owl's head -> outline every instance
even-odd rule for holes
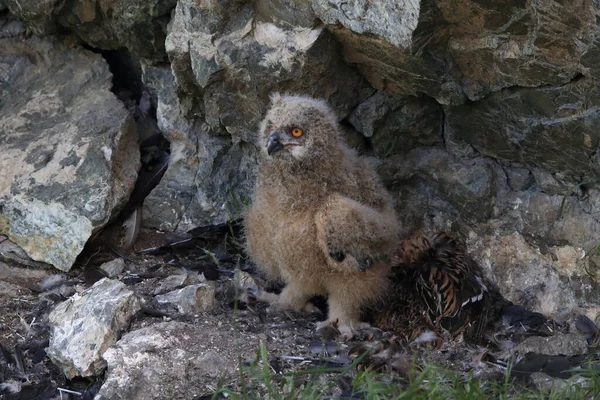
[[[323,101],[305,96],[282,95],[276,93],[271,96],[271,103],[264,119],[261,124],[259,134],[259,143],[264,154],[268,157],[281,162],[292,163],[299,161],[306,162],[328,156],[339,142],[340,133],[335,115],[329,106]]]

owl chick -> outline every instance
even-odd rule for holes
[[[374,301],[384,294],[388,285],[389,259],[398,241],[398,224],[391,199],[368,160],[360,157],[344,143],[339,125],[333,112],[325,102],[308,97],[274,94],[271,99],[271,105],[259,128],[259,144],[262,149],[258,177],[251,206],[245,214],[245,230],[247,253],[271,279],[283,281],[286,285],[275,301],[277,309],[310,310],[314,308],[309,300],[313,295],[328,296],[329,318],[317,327],[335,326],[345,338],[352,337],[355,330],[369,326],[359,321],[361,307]]]

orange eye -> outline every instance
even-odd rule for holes
[[[292,136],[297,137],[299,137],[303,135],[303,130],[300,128],[296,128],[298,127],[294,128],[291,131]]]

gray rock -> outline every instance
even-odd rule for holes
[[[535,182],[534,175],[530,169],[523,168],[516,166],[506,165],[502,167],[506,174],[507,178],[507,182],[511,190],[516,191],[523,191],[528,189]]]
[[[416,98],[407,96],[391,95],[384,92],[379,92],[360,104],[353,110],[348,119],[351,124],[366,137],[370,137],[375,154],[382,159],[391,155],[406,152],[416,147],[423,146],[431,146],[443,143],[442,132],[443,111],[440,105],[431,98]]]
[[[346,59],[356,64],[374,87],[402,94],[424,93],[435,98],[442,104],[461,104],[465,99],[478,100],[492,92],[515,86],[529,87],[564,84],[583,73],[592,78],[597,68],[599,55],[596,22],[597,5],[586,1],[571,2],[567,5],[559,5],[555,2],[527,3],[517,1],[499,2],[470,2],[459,0],[422,0],[418,2],[387,2],[315,0],[313,8],[326,23],[340,24],[328,26],[344,46]],[[386,13],[383,9],[416,10],[416,13]],[[409,17],[403,26],[394,28],[394,23],[405,17]],[[377,23],[388,19],[394,20],[387,24]],[[360,34],[373,31],[375,35]],[[394,43],[402,45],[400,49]]]
[[[337,44],[331,34],[319,27],[283,27],[258,19],[250,5],[232,1],[208,1],[201,4],[187,0],[178,2],[166,41],[166,48],[171,61],[171,69],[146,66],[144,72],[145,83],[157,97],[157,116],[160,129],[171,142],[171,163],[162,181],[144,202],[145,225],[168,230],[186,230],[195,226],[219,223],[238,217],[248,200],[256,172],[256,149],[254,145],[256,131],[272,91],[291,91],[309,94],[329,100],[342,118],[362,99],[373,93],[359,74],[341,60]]]
[[[583,53],[591,46],[596,27],[594,6],[585,1],[575,1],[562,5],[547,0],[535,4],[516,1],[498,2],[467,2],[459,0],[436,1],[443,19],[451,25],[446,33],[450,35],[448,47],[457,68],[463,76],[462,81],[463,90],[469,99],[476,100],[493,91],[512,86],[532,87],[545,85],[559,85],[569,81],[584,70],[581,61]]]
[[[510,350],[513,354],[517,353],[523,355],[530,352],[552,355],[564,355],[569,356],[586,354],[588,349],[588,345],[586,340],[583,335],[577,333],[559,334],[547,337],[531,336]]]
[[[257,0],[253,6],[259,19],[266,22],[271,22],[282,27],[310,27],[315,25],[317,16],[314,12],[310,3],[304,0]]]
[[[216,288],[214,282],[208,282],[199,284],[187,286],[181,289],[172,291],[163,295],[157,295],[155,298],[158,303],[176,307],[181,314],[193,314],[214,309],[216,305],[215,295],[216,293]]]
[[[159,127],[171,142],[171,155],[169,167],[159,184],[144,202],[144,225],[152,227],[157,227],[164,230],[187,230],[197,226],[225,222],[230,216],[235,217],[242,211],[233,204],[244,204],[245,194],[250,192],[255,173],[255,151],[253,147],[244,142],[232,143],[230,136],[212,136],[210,127],[202,121],[193,122],[186,119],[181,113],[181,105],[175,93],[173,77],[168,69],[149,67],[145,73],[148,84],[157,89],[158,102],[157,113]]]
[[[14,243],[10,240],[7,239],[0,242],[0,261],[4,262],[11,265],[42,269],[48,269],[53,267],[49,264],[32,260],[23,249]]]
[[[175,6],[177,0],[155,0],[151,1],[131,0],[119,0],[83,1],[71,2],[67,5],[57,0],[53,0],[40,2],[36,0],[4,0],[11,12],[26,22],[30,30],[38,35],[46,35],[55,33],[59,30],[68,29],[90,46],[110,50],[114,50],[126,47],[134,54],[140,57],[157,60],[165,59],[164,41],[166,34],[166,25],[169,20],[171,11]]]
[[[103,356],[109,365],[105,382],[95,399],[99,400],[160,398],[167,399],[186,399],[200,397],[216,389],[217,379],[221,378],[225,379],[235,373],[239,354],[232,345],[232,337],[223,337],[223,331],[212,330],[210,326],[201,326],[175,322],[158,324],[128,333],[114,346],[106,351]]]
[[[48,263],[67,272],[93,232],[107,223],[109,219],[125,202],[134,185],[140,161],[133,120],[111,91],[111,75],[106,64],[100,56],[54,38],[41,39],[33,37],[26,40],[14,38],[0,39],[3,52],[0,57],[0,135],[3,139],[3,156],[0,162],[0,231],[25,250],[32,259]]]
[[[598,112],[600,88],[592,78],[582,78],[564,86],[526,89],[512,89],[493,94],[478,102],[446,109],[449,127],[462,139],[471,144],[483,155],[519,163],[527,167],[541,167],[553,173],[569,174],[574,177],[583,177],[600,176],[600,166],[593,157],[600,145],[600,131],[590,128],[600,124],[600,116]]]
[[[52,271],[48,269],[29,268],[11,265],[0,261],[0,281],[1,281],[29,288],[38,288],[40,283],[47,279],[51,276]]]
[[[185,286],[198,283],[202,283],[207,282],[203,274],[199,274],[196,272],[187,272],[187,271],[181,274],[173,275],[167,277],[161,281],[159,286],[155,289],[154,294],[156,295],[161,294],[175,290]]]
[[[570,385],[566,380],[559,378],[555,378],[541,372],[536,372],[532,374],[531,373],[530,378],[533,383],[540,391],[546,392],[555,391],[563,391],[567,389]]]
[[[114,278],[120,274],[125,270],[126,266],[125,262],[122,258],[118,258],[104,263],[98,267],[107,273],[107,277]]]
[[[453,206],[466,220],[475,221],[485,221],[491,216],[494,206],[494,195],[495,188],[493,184],[494,175],[486,160],[464,160],[456,159],[440,148],[418,148],[401,157],[389,157],[382,160],[380,169],[385,181],[406,180],[416,176],[425,181],[430,187],[436,191],[438,196]],[[407,225],[408,230],[412,229],[411,225]]]
[[[126,287],[123,283],[104,278],[85,291],[72,297],[55,307],[49,316],[51,330],[49,346],[46,351],[52,362],[58,366],[66,376],[70,379],[76,376],[92,376],[102,374],[106,366],[106,362],[101,358],[105,351],[112,345],[116,343],[121,333],[129,324],[130,319],[140,308],[140,302],[133,292]]]
[[[312,6],[314,11],[323,22],[333,25],[340,24],[358,34],[367,33],[381,37],[391,44],[403,49],[412,47],[413,33],[417,26],[420,12],[420,0],[384,1],[374,2],[367,0],[352,0],[348,1],[336,0],[312,0]]]
[[[435,98],[440,104],[461,104],[464,100],[459,84],[454,81],[444,81],[444,77],[448,75],[452,66],[447,60],[430,62],[407,50],[403,50],[376,36],[357,34],[346,28],[335,25],[327,27],[342,45],[344,58],[355,65],[374,88],[402,95],[415,95],[423,93]],[[428,37],[416,42],[428,43]],[[432,21],[432,27],[437,23]]]

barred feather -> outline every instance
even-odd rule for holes
[[[484,328],[489,318],[493,318],[495,302],[502,297],[495,291],[491,295],[479,266],[465,252],[464,247],[455,237],[443,232],[430,237],[426,235],[415,235],[401,242],[396,253],[392,258],[392,289],[375,313],[375,324],[382,329],[391,330],[408,341],[412,341],[426,331],[433,331],[442,336],[444,330],[454,337],[468,329],[469,340],[476,342],[481,340]]]

